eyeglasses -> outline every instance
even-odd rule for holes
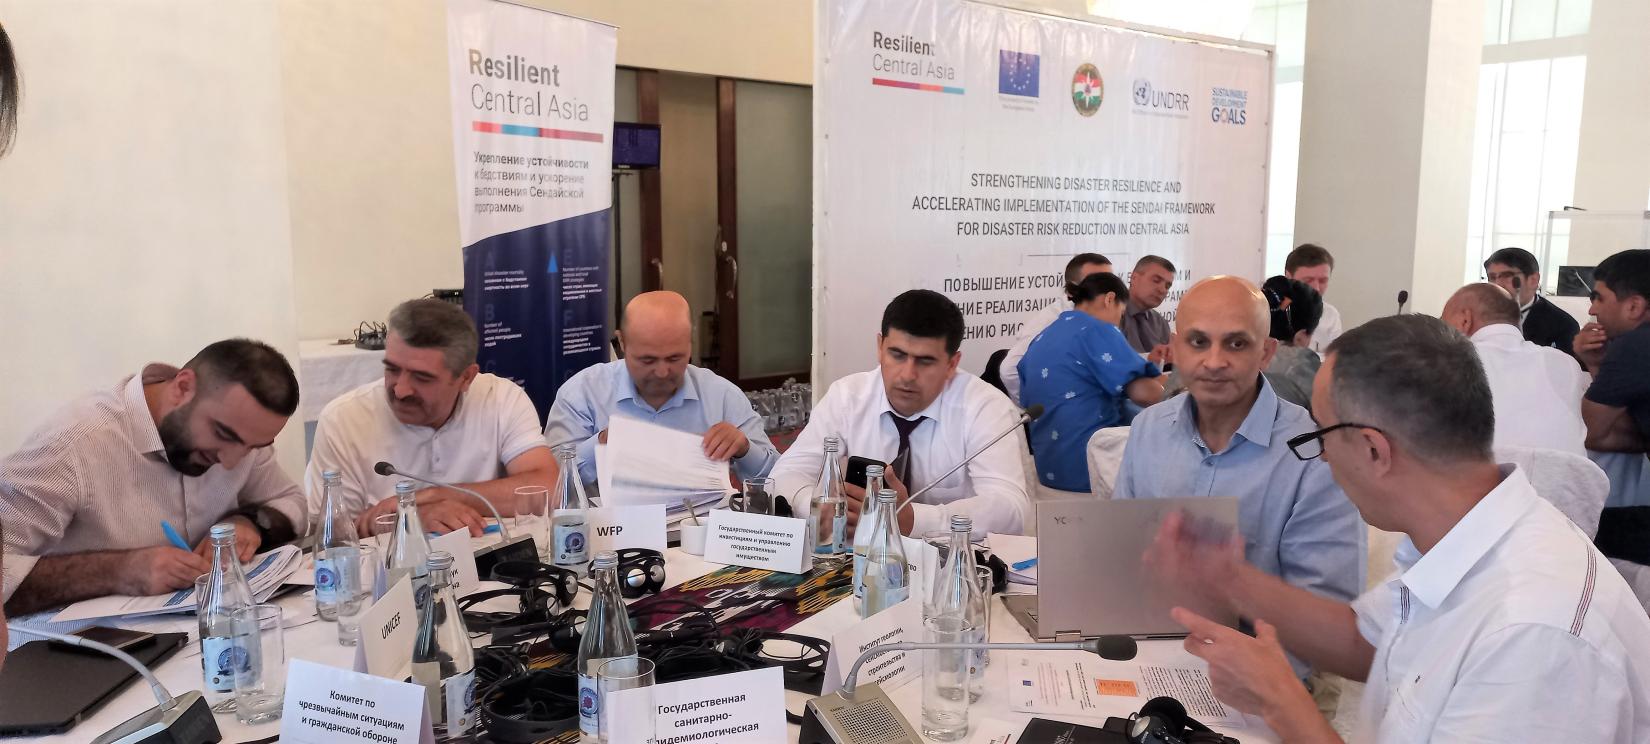
[[[1299,459],[1305,461],[1320,457],[1323,453],[1323,445],[1322,440],[1327,434],[1340,429],[1347,428],[1369,429],[1385,435],[1384,431],[1377,427],[1363,424],[1348,422],[1343,422],[1293,437],[1287,441],[1287,445],[1293,454]]]

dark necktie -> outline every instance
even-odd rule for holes
[[[911,463],[910,439],[912,432],[927,418],[922,415],[910,420],[890,413],[893,422],[899,434],[898,450],[894,462],[896,477],[907,487],[907,493],[915,491],[916,487],[911,478],[913,470]]]

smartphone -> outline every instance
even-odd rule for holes
[[[153,633],[106,627],[92,627],[73,634],[78,637],[105,644],[128,653],[153,641],[156,637]],[[82,646],[77,646],[57,641],[51,641],[53,645],[70,652],[104,655],[102,651]]]
[[[867,478],[866,470],[869,465],[877,465],[886,468],[886,463],[870,458],[850,455],[844,475],[844,482],[863,488]]]

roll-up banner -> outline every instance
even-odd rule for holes
[[[607,286],[616,31],[612,26],[495,0],[448,0],[448,39],[455,164],[464,270],[464,304],[479,328],[481,369],[522,383],[543,418],[562,382],[582,368],[605,360],[609,328]]]

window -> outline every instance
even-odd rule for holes
[[[1241,36],[1242,40],[1274,45],[1276,58],[1273,98],[1272,139],[1267,205],[1266,276],[1281,274],[1286,256],[1293,247],[1299,146],[1307,13],[1307,0],[1256,0],[1248,26]]]
[[[1587,33],[1591,0],[1486,0],[1484,61],[1480,75],[1467,246],[1467,255],[1477,257],[1467,268],[1466,281],[1482,280],[1481,261],[1498,248],[1517,245],[1542,256],[1547,212],[1568,206],[1573,198],[1586,62],[1575,36]],[[1567,248],[1569,222],[1555,224],[1551,250],[1561,256]]]

